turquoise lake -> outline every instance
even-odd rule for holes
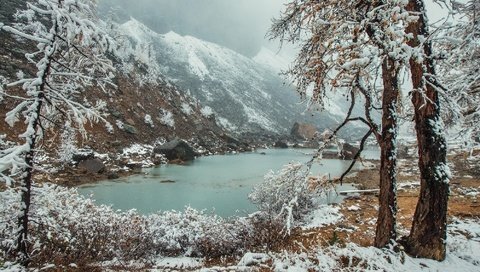
[[[198,158],[194,161],[186,165],[163,165],[152,168],[143,169],[141,174],[134,175],[114,180],[103,181],[95,184],[85,185],[78,187],[79,193],[92,196],[97,203],[112,205],[114,209],[128,210],[135,209],[144,214],[152,213],[161,210],[183,210],[187,205],[197,209],[205,209],[209,212],[213,212],[221,216],[245,215],[256,210],[254,206],[247,198],[254,185],[262,182],[265,174],[270,170],[278,171],[283,166],[293,161],[306,162],[310,159],[314,150],[306,149],[262,149],[254,152],[226,155],[217,155]],[[329,174],[333,177],[338,176],[346,170],[351,161],[331,159],[324,159],[320,164],[316,163],[312,169],[312,174]],[[378,150],[370,150],[365,153],[366,158],[373,158],[378,157]],[[336,196],[332,196],[328,201],[335,201]],[[350,189],[353,187],[347,185],[344,189]],[[360,167],[358,162],[356,168]]]

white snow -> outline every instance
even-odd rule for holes
[[[152,118],[149,114],[146,114],[144,118],[144,122],[149,125],[149,126],[153,128],[154,126]]]
[[[343,216],[340,212],[339,206],[326,205],[322,205],[317,209],[312,212],[308,219],[306,219],[306,225],[302,228],[306,229],[322,227],[329,225],[334,224],[341,220]]]
[[[291,62],[291,61],[286,58],[279,53],[276,53],[265,47],[262,47],[255,57],[252,57],[254,61],[271,69],[277,73],[287,70]]]
[[[188,54],[188,60],[190,69],[192,73],[196,75],[203,81],[205,78],[209,73],[209,72],[206,66],[201,60],[195,53],[194,51],[190,51]]]
[[[163,109],[161,109],[160,116],[160,123],[169,127],[175,128],[175,121],[173,115],[170,111]]]
[[[164,271],[167,269],[178,270],[187,269],[189,270],[201,267],[203,264],[203,260],[199,258],[183,257],[165,257],[154,260],[154,266],[153,264],[154,269],[151,271]]]
[[[181,110],[184,114],[189,115],[191,115],[193,111],[192,107],[187,103],[183,102],[181,106]]]
[[[211,117],[214,113],[211,107],[207,106],[206,106],[202,108],[201,109],[200,111],[203,116],[207,118]]]
[[[361,208],[357,205],[352,205],[346,208],[348,209],[346,210],[351,211],[359,211]]]

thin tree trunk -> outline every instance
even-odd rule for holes
[[[409,41],[409,45],[417,48],[423,45],[424,60],[411,59],[410,64],[413,86],[412,102],[415,110],[415,126],[417,137],[419,157],[419,166],[421,182],[420,194],[413,220],[412,228],[410,234],[403,242],[407,253],[417,257],[429,258],[437,260],[444,260],[446,253],[445,245],[446,241],[446,221],[449,186],[449,172],[446,163],[446,142],[440,115],[440,106],[438,92],[432,85],[436,85],[434,64],[432,58],[432,46],[429,40],[420,45],[419,36],[428,37],[429,33],[423,0],[410,0],[407,9],[411,12],[418,13],[419,19],[407,26],[407,32],[414,34],[414,39]]]
[[[29,150],[25,156],[25,160],[26,168],[20,185],[21,195],[21,202],[22,204],[20,214],[18,218],[19,233],[17,239],[17,251],[19,255],[18,258],[20,262],[23,266],[27,267],[30,261],[28,246],[28,237],[29,215],[31,200],[32,174],[33,171],[34,157],[37,139],[36,130],[39,120],[36,118],[28,125],[34,128],[35,133],[28,138],[27,139],[29,146]],[[37,99],[35,112],[39,114],[42,106],[42,100]]]
[[[383,85],[384,85],[382,106],[383,110],[382,123],[382,135],[380,140],[381,154],[380,181],[379,209],[376,230],[376,235],[374,243],[376,247],[383,247],[396,239],[396,215],[397,211],[396,188],[396,168],[397,164],[396,145],[397,133],[398,129],[397,124],[397,102],[399,94],[398,72],[399,70],[394,60],[390,58],[386,58],[382,65],[382,69]]]
[[[28,236],[29,216],[31,201],[32,176],[34,167],[35,150],[38,142],[38,130],[40,127],[40,118],[45,96],[45,89],[47,85],[47,78],[51,70],[51,63],[53,59],[53,55],[47,56],[47,63],[42,78],[42,82],[38,88],[38,92],[35,101],[34,109],[30,114],[30,119],[27,127],[27,131],[32,131],[30,135],[26,136],[26,140],[29,145],[29,149],[25,156],[25,161],[26,167],[24,171],[20,186],[21,192],[21,202],[22,204],[20,216],[18,218],[18,223],[19,230],[17,240],[17,248],[18,258],[21,264],[25,267],[29,266],[30,261],[28,241]]]

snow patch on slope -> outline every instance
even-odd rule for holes
[[[253,56],[253,60],[259,64],[263,65],[269,68],[278,73],[279,73],[288,69],[290,61],[285,58],[279,54],[274,52],[269,49],[263,46],[254,58]]]

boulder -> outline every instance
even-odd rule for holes
[[[291,130],[291,136],[292,136],[297,139],[308,140],[315,138],[315,137],[318,132],[316,127],[310,124],[302,123],[295,122],[292,129]]]
[[[288,144],[285,141],[279,140],[274,143],[274,147],[279,148],[288,148]]]
[[[302,146],[302,147],[307,148],[312,148],[316,149],[319,148],[320,145],[318,140],[312,140],[308,141],[305,141]]]
[[[127,124],[123,124],[124,130],[125,131],[128,133],[133,134],[137,134],[137,129],[133,126]]]
[[[169,161],[178,160],[185,161],[189,161],[194,160],[197,154],[189,144],[184,141],[179,139],[174,140],[166,143],[160,146],[154,147],[154,153],[159,154],[163,154]]]
[[[340,154],[341,158],[345,160],[350,160],[354,159],[354,157],[359,150],[360,149],[348,143],[344,143]]]
[[[82,161],[95,158],[94,157],[94,151],[90,149],[86,148],[81,148],[83,149],[78,149],[72,156],[72,161],[76,164]]]
[[[78,165],[78,168],[84,169],[87,173],[103,173],[101,172],[105,171],[105,167],[104,163],[100,160],[96,158],[92,159],[89,159],[81,161]]]

